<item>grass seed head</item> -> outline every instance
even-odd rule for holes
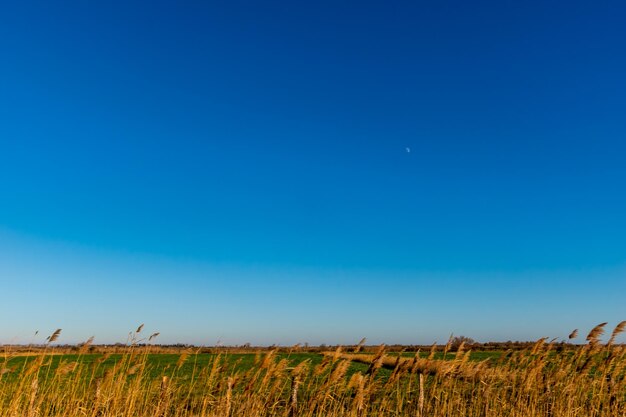
[[[613,344],[615,340],[618,335],[626,330],[626,321],[622,321],[617,325],[613,331],[611,336],[607,344],[609,346]]]
[[[57,329],[47,338],[47,342],[50,343],[54,342],[54,341],[58,340],[59,337],[61,333],[62,329]]]
[[[586,340],[590,343],[589,344],[593,346],[598,344],[601,336],[604,334],[604,328],[607,324],[607,322],[604,322],[599,324],[592,329],[587,336]]]

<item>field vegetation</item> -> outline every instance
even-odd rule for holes
[[[14,417],[83,416],[97,417],[130,416],[146,417],[163,416],[329,416],[406,416],[427,417],[460,416],[582,416],[626,416],[626,347],[615,343],[617,335],[625,330],[626,322],[621,322],[609,335],[608,341],[601,342],[606,322],[589,331],[584,344],[557,343],[543,339],[508,350],[472,352],[464,340],[452,339],[449,344],[410,352],[402,349],[368,348],[362,343],[348,348],[318,349],[291,348],[247,349],[172,347],[158,347],[141,338],[142,327],[132,334],[128,346],[92,347],[91,340],[78,347],[53,347],[61,332],[54,332],[43,346],[6,347],[0,362],[0,416]],[[578,336],[576,331],[569,335],[574,342]]]

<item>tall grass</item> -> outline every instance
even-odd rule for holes
[[[184,353],[167,371],[156,375],[149,357],[149,347],[137,345],[139,329],[131,337],[131,343],[111,365],[111,357],[105,355],[94,361],[83,360],[91,341],[82,345],[78,357],[57,356],[48,346],[39,354],[20,362],[20,367],[11,366],[15,361],[9,350],[0,365],[0,416],[22,417],[73,416],[101,417],[126,416],[150,417],[163,416],[327,416],[331,417],[394,416],[436,417],[451,416],[538,416],[561,417],[626,416],[626,348],[615,344],[615,338],[626,326],[624,322],[618,325],[606,344],[599,342],[606,324],[598,325],[587,335],[587,344],[563,350],[543,339],[526,350],[506,352],[497,359],[472,363],[462,345],[456,353],[446,353],[450,360],[435,360],[435,347],[427,355],[416,354],[413,358],[387,354],[383,346],[374,354],[328,352],[317,365],[305,360],[295,365],[272,351],[257,354],[254,366],[244,370],[222,353],[213,355],[208,363],[201,365],[191,363],[197,355]],[[367,363],[367,370],[352,373],[350,366],[353,361]],[[60,331],[48,337],[49,344],[60,336]]]

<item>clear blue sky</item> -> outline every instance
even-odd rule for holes
[[[450,332],[485,341],[565,336],[577,326],[583,333],[598,322],[626,320],[626,31],[624,2],[376,2],[91,2],[2,4],[0,21],[0,280],[2,287],[0,342],[29,342],[32,332],[64,328],[62,341],[79,341],[95,333],[97,342],[124,341],[127,332],[145,321],[147,331],[161,331],[161,342],[221,343],[353,343],[365,336],[373,343],[427,343],[446,340]]]

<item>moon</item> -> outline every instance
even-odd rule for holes
[[[412,150],[408,147],[405,148],[407,153],[410,153],[411,151]]]

